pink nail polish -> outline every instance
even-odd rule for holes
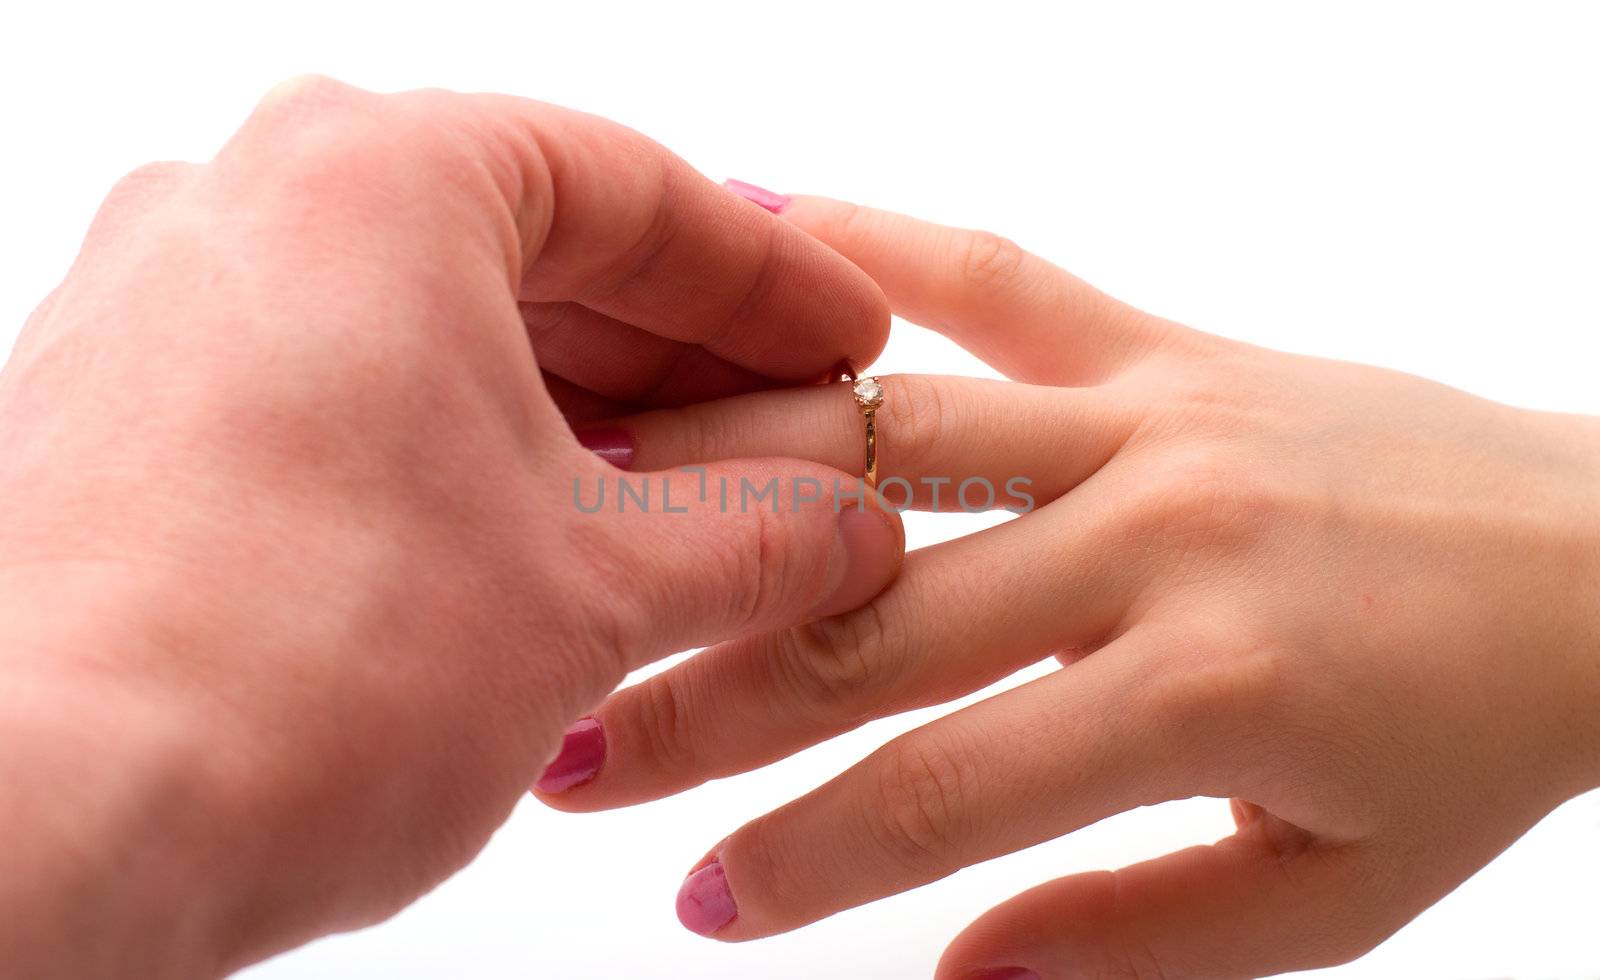
[[[724,180],[723,186],[774,214],[782,213],[792,202],[791,197],[771,191],[749,183],[733,179]]]
[[[620,469],[628,469],[634,459],[635,449],[633,439],[627,431],[619,428],[603,428],[579,431],[575,434],[581,445],[612,465]]]
[[[737,917],[737,910],[722,867],[719,862],[714,861],[688,876],[681,887],[677,897],[676,910],[681,923],[690,930],[702,936],[710,936]]]
[[[1042,980],[1041,975],[1030,969],[1015,967],[1005,967],[977,971],[968,975],[967,980]]]
[[[599,721],[593,718],[585,718],[572,725],[565,733],[560,751],[544,772],[536,784],[539,791],[546,793],[559,793],[589,781],[600,771],[605,757],[605,741],[603,729]]]

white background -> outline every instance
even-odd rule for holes
[[[5,146],[0,184],[0,348],[64,271],[99,198],[119,174],[150,158],[207,159],[262,92],[286,75],[315,70],[379,90],[429,85],[520,93],[611,116],[660,139],[711,175],[848,198],[1004,233],[1135,304],[1209,330],[1263,344],[1409,369],[1512,404],[1600,414],[1596,334],[1600,324],[1600,24],[1582,5],[1379,4],[963,5],[592,3],[361,5],[324,2],[40,4],[8,7],[0,47]],[[253,980],[322,977],[914,978],[928,976],[946,940],[991,903],[1058,874],[1125,863],[1229,832],[1226,804],[1205,799],[1143,810],[786,936],[735,947],[698,939],[677,926],[671,904],[682,873],[728,830],[835,773],[927,712],[872,726],[763,772],[705,787],[678,799],[608,814],[568,817],[528,802],[475,864],[390,924],[322,942],[250,971]],[[1332,977],[1599,976],[1600,796],[1566,805],[1498,861],[1374,953]],[[988,373],[931,335],[900,325],[879,370]],[[912,518],[913,545],[971,528],[952,517]]]

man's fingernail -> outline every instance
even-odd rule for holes
[[[828,616],[852,610],[864,604],[881,590],[888,581],[900,556],[899,534],[892,520],[885,512],[871,507],[861,508],[845,504],[837,516],[836,535],[828,563],[829,588],[825,593],[827,597],[812,610],[814,616]]]
[[[981,970],[968,975],[967,980],[1042,980],[1041,975],[1030,969],[1018,967],[1004,967]]]
[[[724,187],[760,206],[770,212],[776,214],[780,213],[792,203],[792,198],[786,195],[771,191],[752,184],[734,179],[724,180]]]
[[[598,720],[592,717],[581,719],[568,729],[556,758],[549,764],[536,784],[538,791],[546,793],[559,793],[589,781],[599,772],[604,762],[606,749],[603,728]]]
[[[620,469],[627,469],[631,464],[635,452],[633,439],[627,431],[617,428],[600,428],[580,431],[576,433],[578,440],[582,446],[612,465]]]
[[[681,923],[690,930],[702,936],[710,936],[737,917],[737,909],[720,862],[713,861],[688,876],[682,884],[676,900],[676,911]]]

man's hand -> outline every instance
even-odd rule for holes
[[[275,89],[211,164],[150,166],[127,177],[108,198],[70,275],[29,322],[0,381],[0,820],[9,844],[0,860],[0,962],[25,975],[184,975],[222,972],[327,931],[366,924],[393,912],[470,859],[555,752],[563,729],[636,666],[674,650],[854,608],[894,575],[903,542],[892,516],[830,507],[838,471],[812,464],[747,461],[710,470],[762,484],[775,474],[815,478],[824,499],[794,508],[787,478],[776,512],[677,498],[686,513],[615,512],[617,471],[578,445],[564,419],[814,380],[840,359],[871,360],[887,335],[887,304],[862,272],[791,225],[715,186],[650,141],[604,121],[512,98],[427,92],[382,97],[317,79]],[[598,515],[574,506],[575,480],[589,502],[603,480],[614,494]]]

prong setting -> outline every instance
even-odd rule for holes
[[[878,378],[874,377],[868,377],[857,380],[854,384],[852,391],[857,404],[864,410],[869,411],[875,410],[883,404],[884,393]]]

